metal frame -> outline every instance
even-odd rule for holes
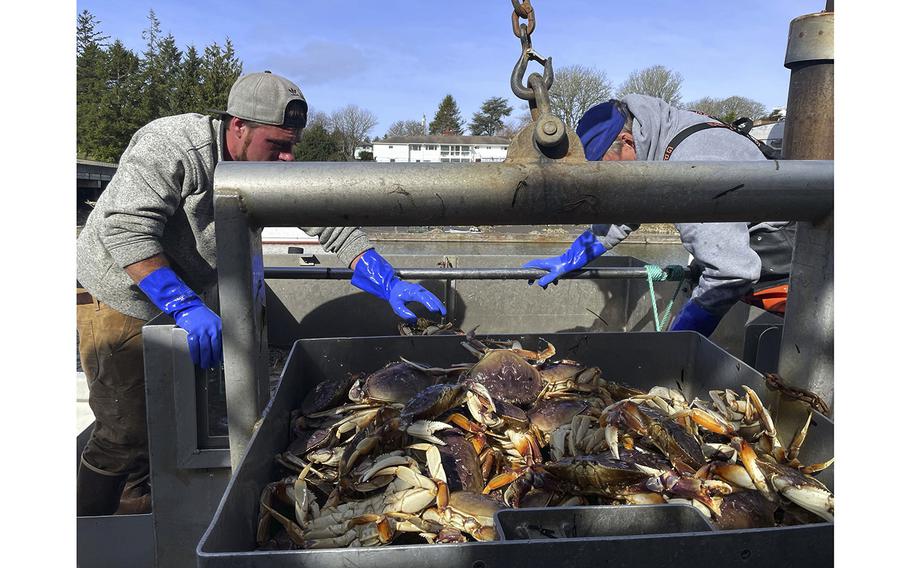
[[[185,331],[176,327],[168,316],[161,315],[143,326],[143,343],[145,367],[149,457],[152,491],[156,566],[192,566],[194,561],[193,550],[218,504],[230,477],[228,449],[200,449],[197,431],[196,384],[205,378],[202,372],[197,373],[189,354]]]
[[[268,362],[261,235],[262,226],[399,226],[431,223],[440,225],[558,223],[586,223],[621,218],[629,222],[709,221],[758,221],[771,218],[814,221],[830,213],[833,205],[833,161],[768,161],[764,162],[597,162],[569,164],[428,164],[278,163],[227,162],[217,165],[214,182],[218,270],[232,467],[238,464],[266,402]]]
[[[395,272],[400,278],[410,280],[427,279],[451,281],[452,280],[534,280],[546,274],[546,270],[518,268],[438,268],[416,269],[399,269]],[[266,279],[340,280],[350,280],[355,270],[347,268],[300,267],[266,267],[264,273]],[[650,271],[643,267],[586,267],[565,275],[562,279],[647,279]],[[692,272],[687,267],[683,271],[683,278],[689,278]]]
[[[790,277],[790,290],[780,350],[779,371],[782,378],[795,386],[813,391],[824,399],[833,412],[834,336],[834,226],[833,211],[821,218],[798,223]],[[785,64],[791,71],[787,106],[788,112],[782,154],[785,159],[834,159],[834,23],[833,2],[829,2],[826,11],[799,17],[791,21]]]

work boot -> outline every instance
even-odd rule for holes
[[[79,466],[77,478],[77,516],[89,516],[112,515],[118,508],[123,487],[127,477],[127,474],[112,474],[90,467],[83,460]]]
[[[119,506],[115,514],[119,515],[142,514],[151,513],[152,508],[150,491],[151,491],[148,481],[148,475],[138,481],[129,481],[128,479],[120,498]]]
[[[119,505],[115,513],[117,515],[122,515],[145,514],[151,513],[152,509],[151,502],[151,494],[146,494],[136,497],[122,497],[119,502]]]

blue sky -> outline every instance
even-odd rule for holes
[[[402,119],[431,120],[442,97],[449,92],[455,97],[466,123],[487,97],[506,96],[517,111],[527,110],[526,103],[512,96],[508,81],[521,49],[511,29],[512,6],[510,0],[412,1],[279,1],[235,2],[152,0],[144,1],[78,0],[77,11],[90,10],[101,23],[101,30],[139,53],[145,48],[141,33],[147,26],[149,9],[155,10],[164,34],[172,33],[181,49],[192,44],[198,48],[230,37],[247,72],[269,69],[299,83],[312,109],[329,112],[351,102],[374,112],[380,121],[371,135],[382,135],[393,121]],[[795,17],[824,9],[824,0],[699,0],[677,1],[532,0],[538,24],[531,38],[536,51],[553,58],[556,68],[576,64],[600,68],[618,88],[631,71],[660,63],[683,75],[682,100],[739,95],[758,100],[769,108],[786,105],[789,73],[783,66],[789,23]],[[528,73],[542,68],[532,61]]]

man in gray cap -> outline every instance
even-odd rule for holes
[[[188,331],[188,346],[195,365],[205,368],[218,367],[222,360],[221,320],[201,299],[216,284],[216,256],[213,199],[213,172],[218,161],[290,161],[307,119],[307,104],[297,85],[282,77],[266,72],[241,76],[230,89],[227,108],[218,118],[192,113],[156,119],[136,132],[121,157],[118,169],[87,220],[77,242],[77,322],[80,357],[89,384],[89,403],[95,417],[95,426],[81,458],[77,482],[77,515],[102,515],[123,512],[144,512],[150,509],[144,375],[141,326],[162,311],[172,316],[178,326]],[[411,320],[417,318],[404,304],[417,301],[430,310],[446,314],[442,303],[422,286],[398,280],[392,267],[374,249],[360,228],[302,227],[307,234],[317,237],[325,250],[336,253],[345,264],[355,268],[353,285],[388,301],[398,316]]]

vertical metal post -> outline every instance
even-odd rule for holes
[[[779,363],[780,374],[788,383],[816,392],[833,408],[834,297],[833,266],[833,212],[817,222],[798,222]],[[834,46],[833,33],[834,23],[833,2],[829,0],[826,11],[798,17],[791,22],[785,64],[791,71],[785,131],[782,154],[784,159],[807,160],[833,160],[834,148]]]
[[[223,327],[224,369],[231,465],[234,469],[240,462],[268,397],[268,364],[269,358],[265,316],[265,289],[262,257],[261,228],[250,226],[240,196],[232,193],[215,193],[217,257],[220,309]]]

